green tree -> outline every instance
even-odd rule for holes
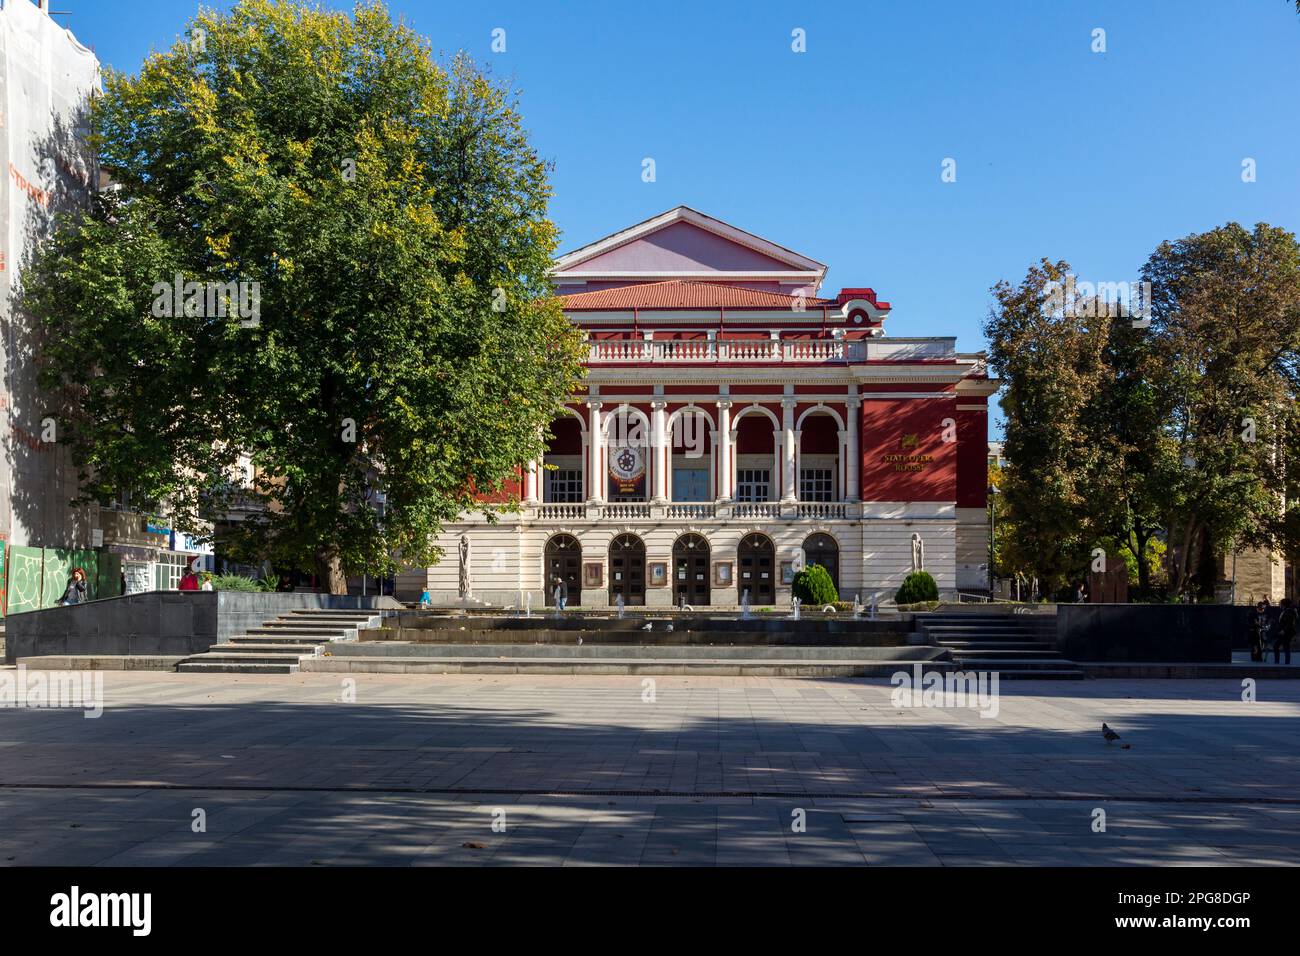
[[[477,507],[480,495],[500,495],[520,465],[541,453],[544,430],[579,381],[579,340],[551,293],[548,274],[558,234],[547,216],[548,170],[528,141],[512,94],[459,57],[444,69],[425,40],[391,19],[381,3],[361,4],[349,15],[276,0],[242,0],[227,14],[201,11],[172,49],[150,56],[137,77],[109,72],[92,114],[94,146],[115,187],[99,196],[90,214],[66,222],[24,281],[29,304],[48,326],[43,382],[65,395],[63,439],[73,447],[88,498],[118,487],[170,504],[179,528],[222,513],[241,452],[252,459],[263,515],[240,526],[227,545],[237,554],[317,571],[333,593],[344,589],[346,571],[383,571],[437,560],[432,541],[443,523]],[[178,275],[188,283],[242,283],[243,309],[233,316],[210,300],[171,302],[167,291]]]
[[[1152,591],[1152,543],[1162,534],[1167,511],[1167,495],[1161,479],[1167,466],[1168,445],[1163,439],[1162,428],[1170,412],[1167,392],[1159,386],[1165,372],[1155,339],[1141,317],[1116,315],[1116,303],[1098,303],[1097,314],[1105,320],[1106,338],[1102,353],[1101,381],[1081,410],[1080,423],[1087,442],[1097,449],[1091,473],[1084,479],[1091,491],[1085,499],[1091,528],[1108,539],[1103,547],[1108,559],[1132,557],[1140,596],[1148,596]]]
[[[1000,498],[1005,518],[1015,534],[1000,538],[999,565],[1039,577],[1048,590],[1056,590],[1078,575],[1086,564],[1088,546],[1094,538],[1090,478],[1097,473],[1101,452],[1083,422],[1083,411],[1094,398],[1104,378],[1104,353],[1108,320],[1093,307],[1068,295],[1069,264],[1043,259],[1016,287],[1002,280],[992,289],[996,302],[985,325],[991,370],[1005,383],[1000,404],[1006,420],[1004,449],[1008,463],[1001,475]]]
[[[1262,223],[1250,230],[1233,223],[1159,246],[1145,265],[1142,277],[1152,285],[1157,386],[1170,413],[1164,423],[1155,479],[1162,491],[1169,542],[1170,586],[1174,594],[1190,593],[1197,571],[1206,557],[1231,546],[1294,547],[1287,533],[1296,523],[1284,513],[1288,477],[1296,468],[1294,443],[1296,386],[1300,381],[1300,247],[1291,233]]]

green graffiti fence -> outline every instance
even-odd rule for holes
[[[7,604],[0,601],[0,613],[14,614],[54,606],[63,597],[73,568],[80,567],[86,571],[88,587],[88,600],[120,595],[121,559],[119,555],[80,549],[43,549],[12,545],[0,563],[0,581],[7,581],[7,586],[0,593],[7,595]]]

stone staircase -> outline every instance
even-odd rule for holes
[[[329,644],[356,641],[359,631],[378,626],[382,620],[382,612],[375,610],[346,610],[301,609],[283,614],[221,644],[214,645],[205,653],[185,659],[176,666],[179,672],[201,673],[289,674],[299,671],[301,659],[321,653]]]
[[[359,641],[333,645],[300,662],[302,672],[361,673],[763,676],[768,677],[887,677],[918,662],[938,671],[950,669],[946,650],[911,643],[910,624],[843,620],[741,620],[709,613],[629,616],[625,619],[587,615],[514,617],[442,614],[436,611],[407,611],[384,617],[383,626],[362,632]]]
[[[950,664],[935,659],[937,649],[921,647],[693,646],[652,645],[462,644],[419,645],[403,642],[362,641],[328,648],[323,654],[302,660],[303,672],[361,673],[506,674],[812,677],[887,677],[920,661],[929,670],[947,670]]]
[[[1038,614],[941,612],[916,616],[916,627],[936,646],[950,651],[955,669],[965,671],[997,671],[1002,679],[1083,679],[1085,674],[1075,663],[1061,656],[1055,645],[1056,621],[1054,615]]]

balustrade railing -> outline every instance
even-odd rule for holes
[[[650,518],[650,505],[637,503],[631,504],[614,503],[605,505],[602,510],[601,517],[612,519],[627,519]]]
[[[781,518],[781,504],[773,502],[769,503],[736,503],[733,507],[733,515],[737,518]]]
[[[585,506],[577,503],[542,503],[535,506],[537,517],[543,519],[577,519],[585,516]]]
[[[842,502],[799,502],[796,509],[798,518],[845,518],[847,514],[847,505]]]
[[[709,518],[716,517],[716,505],[712,503],[676,503],[667,505],[666,512],[667,517],[671,519],[686,519]]]
[[[547,521],[647,519],[661,517],[673,520],[700,520],[717,518],[719,505],[714,502],[683,502],[652,505],[647,502],[614,502],[590,506],[580,503],[540,503],[532,505],[533,520]],[[848,519],[857,517],[856,509],[860,506],[846,502],[796,502],[792,506],[778,502],[735,502],[730,505],[730,517],[738,519]]]
[[[868,357],[868,342],[852,342],[836,339],[778,340],[768,339],[693,340],[589,340],[588,345],[588,364],[661,363],[702,364],[727,362],[776,363],[859,362]]]

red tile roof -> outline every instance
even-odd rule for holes
[[[682,280],[638,284],[612,289],[569,294],[560,297],[565,311],[607,311],[642,309],[795,309],[797,300],[795,296],[714,283]],[[808,309],[837,305],[836,300],[807,296],[802,299],[802,306]]]

